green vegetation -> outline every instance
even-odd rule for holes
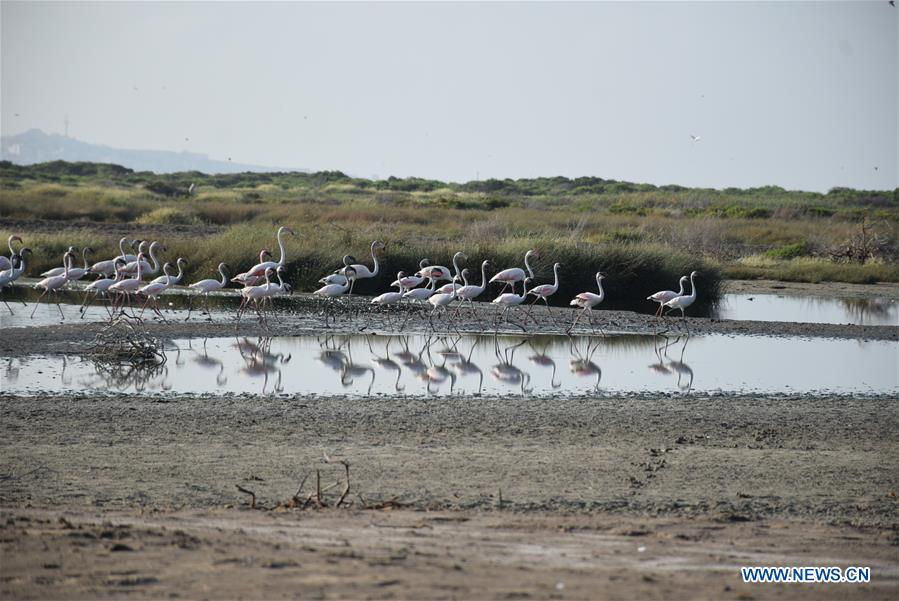
[[[446,265],[455,250],[466,250],[474,273],[481,259],[492,258],[497,268],[519,265],[527,248],[539,248],[542,257],[538,269],[540,281],[551,281],[553,261],[564,263],[562,297],[594,287],[593,275],[598,268],[609,273],[609,297],[636,301],[661,288],[675,287],[679,275],[698,268],[705,289],[713,299],[720,277],[762,277],[809,281],[899,281],[899,191],[864,191],[839,188],[825,194],[787,191],[777,187],[715,190],[628,183],[593,177],[569,179],[564,177],[448,183],[418,178],[359,179],[337,172],[208,175],[196,172],[156,174],[106,164],[56,162],[24,167],[0,161],[0,215],[6,220],[25,220],[17,230],[38,253],[32,272],[58,264],[65,246],[91,244],[102,258],[115,254],[117,239],[126,233],[166,241],[166,259],[183,255],[192,260],[187,278],[210,277],[221,259],[238,271],[253,264],[260,248],[276,251],[273,232],[278,224],[292,226],[300,235],[287,240],[290,277],[300,290],[312,290],[318,277],[339,266],[339,257],[348,252],[363,260],[372,239],[388,242],[381,279],[363,284],[363,291],[385,290],[399,269],[411,270],[423,256]],[[51,220],[29,232],[28,220]]]

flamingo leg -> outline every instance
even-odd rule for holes
[[[36,310],[44,296],[48,293],[47,292],[46,289],[40,296],[32,312],[31,317],[32,319],[34,315]]]
[[[60,304],[59,300],[58,291],[54,291],[54,298],[62,320],[66,320]]]

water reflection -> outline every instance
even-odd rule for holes
[[[746,294],[726,294],[717,308],[711,316],[719,319],[847,324],[862,325],[899,325],[899,303],[884,298],[866,299],[839,299],[815,296],[801,296],[762,294],[758,295]]]
[[[668,391],[688,394],[696,391],[899,392],[899,351],[895,342],[788,338],[732,337],[720,335],[667,337],[658,336],[568,337],[478,336],[330,336],[311,337],[246,337],[173,340],[166,344],[167,363],[155,366],[106,365],[71,357],[30,357],[6,360],[1,372],[3,392],[37,392],[45,390],[111,390],[123,392],[163,391],[272,394],[401,395],[470,395],[493,394],[536,395],[655,391]]]

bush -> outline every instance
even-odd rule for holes
[[[795,243],[786,245],[768,250],[765,254],[769,258],[781,260],[789,260],[798,257],[811,255],[810,246],[807,241],[801,241]]]
[[[134,222],[142,225],[174,225],[179,224],[198,225],[202,223],[198,217],[194,212],[173,207],[162,207],[139,216]]]

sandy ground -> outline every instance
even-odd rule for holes
[[[899,595],[899,403],[887,396],[723,395],[592,397],[370,398],[63,394],[41,398],[0,393],[0,598],[172,598],[436,598],[445,599],[598,598],[644,599],[895,598]],[[866,585],[743,585],[740,565],[871,565],[873,582]],[[899,340],[899,328],[724,321],[688,319],[692,331]],[[78,351],[92,338],[95,324],[65,325],[3,330],[0,354]],[[310,302],[302,297],[288,300],[293,311],[274,328],[277,335],[320,331],[321,317],[302,310]],[[357,302],[341,309],[338,332],[386,328],[391,324]],[[234,335],[233,323],[147,324],[160,336]],[[653,320],[631,313],[607,312],[613,331],[652,332]],[[314,491],[315,470],[319,470],[327,509],[287,507],[305,477],[299,505]],[[325,455],[350,462],[351,487],[341,508],[333,508],[344,488],[344,466],[323,461]],[[412,317],[405,331],[426,330],[428,320]],[[254,510],[238,485],[256,493]],[[258,333],[259,324],[245,323],[240,333]]]
[[[365,399],[359,400],[238,397],[94,397],[87,395],[37,399],[0,396],[0,505],[5,516],[0,594],[16,598],[167,597],[172,591],[189,598],[596,598],[894,598],[899,586],[899,552],[897,440],[899,405],[891,398],[715,396],[635,399]],[[742,585],[737,567],[753,565],[872,565],[876,577],[872,585]],[[306,475],[301,501],[314,490],[314,470],[320,470],[324,501],[333,506],[345,486],[343,466],[323,463],[324,455],[350,462],[351,490],[342,509],[274,509],[291,498]],[[235,486],[254,491],[260,510],[248,510],[249,498]],[[389,501],[405,510],[362,509]]]

